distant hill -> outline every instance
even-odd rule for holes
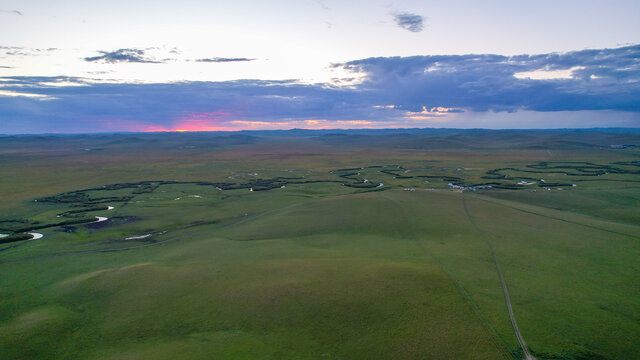
[[[86,151],[104,150],[111,148],[150,148],[209,149],[218,147],[244,145],[264,141],[277,141],[282,138],[302,138],[317,143],[335,146],[423,149],[575,149],[600,147],[616,149],[640,146],[640,129],[607,128],[599,129],[510,130],[466,129],[398,129],[310,130],[304,129],[225,132],[168,132],[146,133],[68,134],[10,135],[0,136],[0,148],[5,148],[25,146],[35,150],[46,150],[50,144],[62,144],[66,147]]]

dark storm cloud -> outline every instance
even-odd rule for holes
[[[404,12],[400,13],[394,14],[394,20],[397,25],[402,28],[412,32],[421,32],[424,28],[423,17],[419,15]]]
[[[235,62],[244,62],[253,61],[257,59],[251,58],[231,58],[215,57],[213,58],[205,58],[194,60],[197,62],[207,62],[216,63]]]
[[[159,63],[161,62],[149,57],[145,54],[145,50],[137,49],[118,49],[118,50],[107,52],[109,51],[99,51],[102,55],[91,57],[85,57],[84,60],[88,62],[118,63],[124,62],[135,63]]]
[[[79,78],[55,77],[0,77],[0,91],[39,94],[39,98],[0,95],[1,119],[34,124],[36,131],[49,122],[62,131],[73,126],[96,130],[96,125],[129,121],[168,127],[185,113],[227,113],[229,119],[245,121],[276,122],[312,119],[332,120],[403,121],[409,116],[430,117],[463,111],[515,112],[521,110],[544,112],[590,110],[610,110],[640,113],[640,45],[614,49],[585,50],[566,53],[508,56],[485,54],[371,58],[333,65],[364,76],[362,83],[342,88],[333,84],[304,84],[294,81],[241,80],[222,82],[188,82],[145,84],[99,83]],[[527,78],[525,73],[542,70],[551,75],[556,71],[563,72],[554,78],[536,80],[534,74]],[[0,120],[0,133],[9,131],[8,123]],[[57,86],[72,82],[77,86]],[[606,117],[601,125],[606,126]]]

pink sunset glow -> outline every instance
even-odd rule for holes
[[[362,120],[336,120],[314,119],[299,120],[289,119],[277,121],[237,120],[231,112],[219,111],[213,112],[185,112],[183,116],[176,120],[170,126],[150,125],[139,125],[138,130],[146,132],[193,132],[216,131],[262,130],[284,130],[296,128],[313,129],[317,130],[324,129],[340,128],[344,129],[365,128],[383,128],[388,127],[394,123],[389,122],[385,122]]]
[[[184,112],[184,115],[179,118],[170,126],[159,126],[155,125],[144,127],[143,132],[170,132],[174,131],[179,132],[218,131],[226,131],[243,130],[236,127],[227,125],[233,115],[229,112],[221,111],[215,111],[211,112]]]

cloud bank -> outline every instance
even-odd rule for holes
[[[189,82],[142,84],[106,83],[80,78],[0,77],[0,132],[87,131],[123,131],[197,129],[205,130],[255,128],[326,127],[399,127],[450,126],[450,119],[482,119],[481,126],[492,126],[490,117],[478,114],[497,114],[496,118],[509,119],[506,127],[519,128],[518,117],[505,115],[527,112],[530,119],[550,118],[563,119],[563,114],[591,112],[592,116],[588,126],[621,126],[617,119],[626,119],[625,125],[640,128],[640,45],[610,49],[584,50],[564,53],[506,56],[489,54],[367,58],[333,65],[363,77],[359,83],[341,86],[336,83],[304,84],[294,81],[241,80],[222,82]],[[541,122],[541,127],[581,126],[576,116],[569,116],[573,122]]]
[[[422,107],[443,106],[470,109],[476,111],[514,111],[520,109],[539,111],[606,110],[640,111],[640,46],[640,45],[611,49],[585,50],[565,53],[507,56],[486,54],[480,55],[452,55],[370,58],[335,65],[352,71],[366,74],[365,80],[359,87],[359,91],[367,91],[376,101],[394,104],[414,111]]]

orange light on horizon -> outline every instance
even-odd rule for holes
[[[148,126],[142,131],[147,132],[190,132],[223,131],[232,131],[243,130],[237,127],[220,125],[222,123],[226,123],[228,122],[227,118],[231,116],[231,113],[222,111],[216,111],[214,112],[185,112],[184,116],[176,120],[174,125],[169,127],[152,126]]]
[[[191,112],[185,113],[186,116],[178,119],[169,126],[146,125],[141,131],[146,132],[206,132],[229,131],[256,130],[286,130],[296,128],[313,130],[332,129],[383,128],[391,126],[396,124],[386,121],[356,120],[305,119],[294,119],[288,118],[277,121],[253,120],[238,120],[234,115],[229,112],[216,111],[218,112],[195,113]],[[417,120],[422,118],[427,111],[422,112],[417,112],[406,118]]]
[[[169,128],[153,126],[150,126],[143,129],[142,132],[204,132],[227,131],[235,131],[244,130],[246,129],[235,127],[216,127],[212,126],[192,127],[188,129],[181,129]]]

